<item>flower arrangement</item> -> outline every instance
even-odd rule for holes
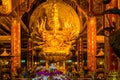
[[[46,70],[45,71],[41,71],[37,72],[37,75],[41,75],[48,76],[58,75],[62,75],[64,73],[58,70],[52,71],[51,72]]]
[[[38,67],[36,70],[36,78],[44,80],[66,80],[66,76],[64,75],[62,71],[58,70],[57,67],[53,64],[51,64],[51,65],[48,69],[47,71],[46,68],[42,67]],[[67,80],[68,80],[68,79],[67,78]]]
[[[45,78],[45,80],[49,78],[51,79],[49,80],[63,80],[64,79],[65,80],[65,76],[63,76],[63,72],[62,72],[58,70],[53,70],[55,71],[51,70],[53,71],[43,70],[45,71],[39,71],[35,73],[40,77],[38,78],[42,78],[44,80]]]

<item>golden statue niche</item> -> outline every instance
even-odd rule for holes
[[[37,44],[34,48],[35,49],[37,48],[41,50],[40,54],[43,54],[47,60],[55,60],[59,61],[60,60],[64,60],[69,57],[71,56],[71,52],[69,51],[73,48],[72,44],[75,43],[77,37],[78,37],[80,30],[81,25],[78,16],[72,7],[66,3],[61,0],[48,0],[37,7],[31,16],[29,24],[31,25],[29,26],[31,30],[31,35],[33,42]]]

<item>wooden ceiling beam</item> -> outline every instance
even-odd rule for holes
[[[24,23],[22,20],[20,20],[22,28],[28,33],[29,33],[29,29],[28,28]],[[18,13],[15,11],[13,11],[16,17],[17,15],[18,17]]]
[[[97,30],[97,34],[99,34],[102,29],[103,31],[103,26],[102,26]]]
[[[29,33],[29,30],[28,29],[22,20],[21,21],[21,25],[26,32]],[[7,18],[5,19],[11,23],[12,21],[9,17],[5,17]]]
[[[12,21],[13,20],[9,18],[11,17],[4,17],[8,23],[11,23]]]
[[[0,20],[0,23],[3,27],[4,25],[4,28],[10,32],[11,31],[9,27],[3,22],[5,20],[1,19],[3,20]]]
[[[10,34],[6,32],[0,28],[0,32],[6,35],[10,35]]]
[[[0,41],[3,40],[1,41],[7,40],[11,40],[11,36],[0,36]]]
[[[29,33],[29,30],[22,20],[21,19],[21,24],[24,30],[28,33]]]

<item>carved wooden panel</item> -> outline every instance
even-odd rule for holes
[[[93,15],[97,15],[97,16],[103,13],[104,9],[104,7],[102,1],[103,0],[90,0],[90,13],[91,11]]]

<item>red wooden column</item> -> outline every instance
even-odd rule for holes
[[[12,57],[13,55],[12,60],[12,72],[15,73],[16,71],[16,67],[20,67],[21,65],[20,61],[21,59],[21,36],[20,38],[21,34],[20,36],[21,32],[20,25],[20,21],[17,19],[13,19],[12,21],[11,34],[11,47]]]
[[[88,61],[88,66],[91,72],[95,72],[96,68],[96,56],[95,58],[96,54],[96,18],[95,17],[91,17],[89,23],[88,22],[87,36],[87,47]]]
[[[28,48],[27,61],[27,67],[28,69],[32,67],[33,63],[33,59],[32,50],[32,45],[33,47],[32,43],[33,45],[32,40],[33,39],[29,38],[28,43]]]

